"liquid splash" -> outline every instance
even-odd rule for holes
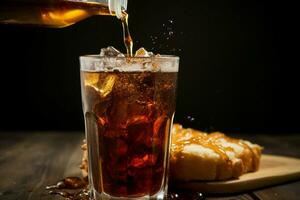
[[[90,195],[88,188],[88,184],[86,180],[78,177],[66,177],[55,184],[46,187],[46,190],[48,190],[50,195],[58,195],[66,200],[91,200]],[[202,193],[196,192],[171,192],[167,195],[166,200],[203,200],[205,199]]]
[[[166,200],[204,200],[205,198],[202,193],[198,192],[190,192],[186,191],[188,192],[174,193],[171,192],[167,197]]]
[[[57,182],[56,184],[52,185],[46,187],[46,190],[48,190],[50,195],[58,195],[62,197],[67,200],[89,200],[90,198],[89,194],[87,181],[81,178],[77,177],[67,177]]]
[[[178,41],[180,41],[182,37],[183,33],[181,30],[180,32],[176,29],[176,25],[175,20],[171,19],[170,19],[163,23],[159,33],[154,34],[150,36],[151,44],[152,48],[150,48],[151,51],[160,52],[164,52],[170,54],[176,54],[181,52],[183,50],[180,48],[178,48]]]

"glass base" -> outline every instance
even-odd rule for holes
[[[162,191],[161,191],[153,195],[147,195],[140,197],[117,197],[111,196],[105,193],[98,193],[97,191],[93,190],[91,191],[92,195],[91,200],[161,200],[166,199],[165,197],[167,193],[168,192]]]

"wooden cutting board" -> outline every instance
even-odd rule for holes
[[[256,172],[248,173],[235,180],[221,181],[204,182],[198,181],[186,182],[177,184],[178,189],[184,189],[196,191],[205,193],[224,194],[237,193],[260,188],[277,184],[283,183],[289,181],[300,179],[300,159],[293,158],[289,157],[278,156],[272,155],[262,155],[260,166],[260,169]]]

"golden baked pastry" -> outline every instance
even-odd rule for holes
[[[82,172],[82,174],[84,178],[87,178],[88,174],[88,162],[87,147],[86,140],[84,140],[82,145],[81,148],[83,152],[81,166],[80,164],[80,168]]]
[[[184,129],[180,124],[174,124],[172,131],[172,139],[170,165],[170,178],[172,179],[184,181],[197,180],[204,180],[208,181],[215,180],[224,180],[238,177],[245,173],[258,170],[262,147],[244,140],[231,138],[219,132],[216,132],[208,134],[203,132],[191,129]]]
[[[182,181],[201,180],[205,181],[220,180],[225,180],[235,178],[237,178],[243,174],[249,172],[258,171],[262,148],[263,147],[244,140],[231,138],[219,132],[210,133],[210,134],[189,128],[185,129],[180,124],[174,124],[171,132],[172,136],[170,163],[170,178],[173,180]],[[82,146],[83,154],[82,163],[81,167],[83,176],[87,177],[88,164],[86,146],[85,142]]]

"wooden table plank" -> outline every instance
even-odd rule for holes
[[[60,199],[53,196],[47,195],[47,191],[45,191],[45,186],[56,182],[66,174],[66,167],[74,160],[74,156],[70,156],[75,152],[78,151],[78,147],[84,134],[80,134],[40,133],[33,133],[27,134],[23,134],[14,134],[10,135],[4,134],[0,134],[0,162],[1,166],[0,171],[0,195],[0,199],[6,200],[21,199]],[[78,157],[77,166],[80,162],[80,157]]]
[[[300,191],[299,193],[300,185],[300,181],[296,181],[298,182],[293,182],[272,187],[266,188],[252,192],[260,199],[267,200],[286,200],[284,199],[291,200],[299,200],[300,198]]]
[[[264,153],[271,154],[287,156],[300,158],[300,134],[280,134],[276,135],[260,134],[239,134],[237,135],[233,135],[233,137],[243,138],[254,142],[264,146]],[[266,200],[294,200],[298,200],[300,196],[300,181],[293,182],[282,184],[277,186],[269,187],[247,193],[255,200],[259,199]]]
[[[252,200],[254,199],[250,196],[252,195],[246,194],[242,194],[238,195],[224,196],[222,196],[208,197],[205,199],[210,200]]]
[[[0,200],[12,200],[19,199],[36,200],[34,199],[48,200],[61,199],[60,197],[48,195],[44,186],[55,183],[62,178],[68,176],[79,175],[80,173],[78,166],[81,160],[81,153],[80,146],[84,133],[50,132],[36,132],[34,133],[0,133]],[[266,148],[263,152],[288,156],[300,157],[300,135],[295,134],[287,135],[243,134],[245,135],[235,135],[233,136],[244,138],[262,145]],[[261,199],[265,200],[272,199],[299,199],[300,193],[300,181],[299,181],[262,189],[242,194],[227,196],[212,196],[206,195],[208,200],[227,200],[231,199],[250,200],[256,200]]]

